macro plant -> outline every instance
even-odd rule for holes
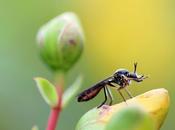
[[[64,76],[73,66],[78,60],[80,57],[82,53],[84,44],[84,37],[80,22],[78,18],[75,14],[71,12],[67,12],[62,14],[51,20],[47,23],[41,27],[37,35],[37,39],[39,51],[40,56],[42,60],[50,69],[53,72],[54,76],[54,83],[52,83],[46,79],[39,77],[34,78],[35,81],[37,85],[39,91],[41,95],[50,108],[50,116],[49,116],[46,130],[55,130],[56,128],[59,117],[60,112],[66,107],[72,98],[74,98],[81,85],[82,80],[81,76],[78,77],[72,85],[65,90],[65,81]],[[38,130],[37,126],[33,126],[32,130]]]
[[[39,91],[41,95],[50,108],[50,113],[47,124],[46,130],[56,130],[57,125],[60,113],[68,104],[73,98],[75,99],[78,91],[79,91],[82,81],[82,77],[80,75],[74,82],[70,87],[65,87],[65,82],[64,75],[71,69],[81,56],[83,50],[84,42],[84,37],[81,25],[77,17],[74,13],[68,12],[69,13],[64,13],[51,20],[43,26],[40,29],[37,36],[38,47],[40,56],[42,60],[54,74],[54,79],[53,83],[41,77],[34,78],[37,85]],[[159,130],[161,127],[165,119],[168,112],[169,106],[169,95],[166,89],[161,88],[152,90],[145,93],[137,96],[118,104],[115,104],[111,106],[103,104],[90,110],[81,117],[76,126],[75,130]],[[94,97],[102,88],[99,84],[103,86],[105,90],[106,85],[111,85],[111,83],[115,81],[119,86],[122,83],[117,80],[113,80],[114,77],[110,77],[110,78],[101,82],[96,86],[85,91],[78,96],[78,101],[88,100]],[[136,70],[137,64],[134,64],[134,73],[127,73],[128,75],[122,80],[125,81],[129,78],[138,82],[139,82],[146,78],[142,75],[137,75]],[[119,74],[124,74],[127,70],[121,70],[116,73],[118,78]],[[31,130],[39,130],[38,126],[34,126]],[[124,82],[126,86],[129,85],[129,82]],[[110,95],[110,92],[106,94]]]

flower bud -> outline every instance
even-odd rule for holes
[[[38,33],[37,38],[38,43],[41,56],[42,60],[53,70],[55,71],[59,70],[66,71],[72,67],[74,63],[78,60],[81,54],[83,49],[84,39],[83,32],[79,21],[77,17],[74,13],[65,13],[59,16],[58,16],[47,23],[42,27],[41,28]]]

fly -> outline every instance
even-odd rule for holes
[[[108,96],[110,99],[109,105],[113,105],[112,104],[113,99],[109,89],[109,87],[116,87],[116,85],[118,85],[117,90],[125,102],[127,101],[123,95],[120,90],[123,88],[131,99],[133,97],[127,88],[131,83],[131,80],[138,82],[142,82],[143,80],[147,78],[147,76],[142,75],[138,75],[136,72],[137,67],[137,63],[134,63],[134,71],[132,72],[127,71],[129,70],[123,69],[119,69],[112,75],[114,76],[109,77],[106,79],[99,82],[93,86],[85,90],[81,93],[78,96],[77,101],[80,102],[87,101],[93,99],[103,88],[105,99],[98,107],[98,108],[105,104],[107,100]]]

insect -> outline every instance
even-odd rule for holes
[[[125,102],[126,102],[126,100],[120,90],[123,88],[131,99],[133,97],[127,88],[131,83],[131,80],[138,82],[142,82],[143,80],[147,78],[147,76],[142,75],[138,75],[136,72],[137,67],[137,63],[134,63],[134,71],[132,72],[127,71],[129,70],[123,69],[119,69],[110,77],[106,78],[106,79],[99,82],[93,86],[85,90],[81,93],[78,96],[77,101],[80,102],[87,101],[93,99],[103,88],[105,99],[98,107],[98,108],[105,104],[107,100],[107,99],[109,95],[110,100],[109,105],[112,105],[113,98],[109,89],[109,87],[113,87],[117,88],[117,90]],[[116,86],[117,84],[118,86],[118,87]]]

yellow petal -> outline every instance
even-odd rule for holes
[[[143,94],[137,96],[131,99],[127,100],[127,104],[124,102],[111,106],[107,106],[105,105],[100,108],[99,113],[100,117],[97,119],[101,122],[106,123],[109,121],[113,114],[117,112],[121,109],[128,106],[133,105],[131,106],[136,105],[142,107],[145,111],[149,113],[155,122],[155,125],[157,129],[159,129],[163,123],[167,114],[169,106],[169,97],[168,92],[166,89],[162,88],[158,89],[155,89],[147,92]]]

